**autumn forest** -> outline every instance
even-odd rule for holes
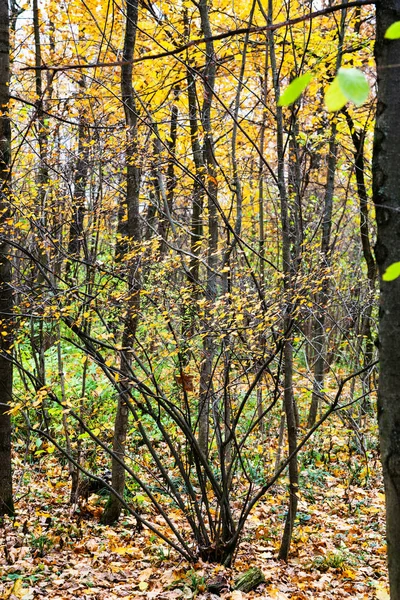
[[[399,378],[400,240],[400,160],[397,156],[400,14],[400,1],[335,3],[330,0],[59,0],[0,1],[0,538],[0,597],[6,599],[128,598],[269,599],[400,598],[400,525],[396,524],[400,501],[400,414],[395,413]],[[390,595],[386,562],[388,532]]]

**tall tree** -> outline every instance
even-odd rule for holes
[[[335,175],[338,155],[337,124],[335,116],[332,121],[328,150],[327,173],[324,196],[322,222],[321,245],[320,249],[321,257],[321,289],[316,295],[316,304],[319,308],[315,317],[313,343],[315,351],[314,377],[312,399],[307,423],[308,427],[312,427],[316,421],[320,399],[324,385],[324,372],[326,365],[327,352],[326,335],[327,305],[329,298],[329,287],[330,283],[329,272],[331,265],[331,236],[333,205],[335,186]],[[338,51],[336,61],[336,71],[340,68],[342,61],[343,45],[346,23],[346,10],[342,10],[341,21],[338,31]]]
[[[378,93],[373,158],[373,197],[376,209],[377,231],[377,242],[375,248],[376,261],[381,276],[389,265],[400,260],[400,154],[398,147],[400,132],[399,112],[400,108],[400,70],[398,66],[400,50],[400,40],[387,40],[384,36],[387,29],[394,21],[400,21],[400,0],[379,0],[376,4],[376,18],[377,22],[375,52],[378,77]],[[399,384],[400,344],[400,277],[393,281],[384,281],[380,279],[379,328],[380,372],[378,395],[378,413],[381,455],[386,496],[386,511],[389,573],[391,600],[400,600],[400,407]]]
[[[0,7],[0,151],[0,214],[3,228],[0,240],[0,328],[1,332],[0,341],[0,515],[13,513],[11,457],[11,423],[8,411],[12,392],[12,363],[11,356],[13,340],[13,296],[11,284],[11,265],[9,257],[9,245],[7,241],[7,234],[5,229],[9,215],[9,206],[8,195],[10,171],[10,154],[11,136],[10,123],[8,115],[9,88],[9,12],[7,0],[0,0]]]
[[[201,28],[204,35],[208,40],[206,44],[206,64],[203,74],[205,92],[201,118],[204,135],[203,155],[207,171],[207,178],[208,238],[208,251],[207,255],[208,265],[207,274],[206,293],[207,299],[214,300],[217,294],[216,278],[215,271],[217,263],[218,233],[218,224],[217,201],[218,188],[216,176],[217,172],[213,135],[212,106],[215,89],[216,71],[216,60],[209,16],[209,5],[208,0],[200,0],[198,7],[201,20]],[[213,394],[212,373],[212,368],[214,349],[212,337],[208,334],[204,340],[203,350],[204,356],[201,371],[198,428],[199,445],[204,454],[208,452],[210,400]]]
[[[140,241],[141,237],[139,211],[140,169],[138,165],[137,138],[137,117],[136,106],[132,82],[132,60],[135,46],[138,15],[138,0],[127,0],[126,7],[126,20],[123,59],[123,65],[121,69],[121,93],[127,129],[127,138],[125,154],[126,166],[126,194],[127,226],[128,246]],[[119,495],[123,496],[125,485],[125,469],[121,462],[124,457],[129,413],[128,403],[132,360],[130,350],[134,342],[138,323],[140,299],[140,287],[139,264],[137,258],[129,258],[127,267],[128,271],[128,291],[126,301],[126,312],[124,328],[122,338],[121,363],[121,373],[123,374],[122,391],[119,395],[114,427],[113,450],[115,454],[112,463],[112,485]],[[119,519],[122,505],[116,496],[111,496],[103,516],[103,522],[109,524]]]
[[[280,199],[282,238],[282,269],[284,276],[283,289],[287,299],[287,306],[283,320],[284,334],[286,338],[284,346],[284,384],[283,406],[286,418],[289,455],[295,451],[297,443],[296,408],[293,390],[293,347],[291,337],[291,331],[293,324],[293,310],[292,287],[294,272],[294,264],[291,249],[290,218],[287,188],[285,174],[285,151],[283,113],[282,108],[279,104],[280,92],[278,72],[273,31],[268,31],[268,36],[273,84],[276,103],[276,137],[277,159],[277,185]],[[279,552],[279,559],[287,560],[289,552],[293,529],[297,511],[298,499],[298,467],[297,456],[293,456],[289,464],[290,495],[289,504],[281,546]],[[268,7],[268,22],[273,23],[274,0],[269,0]]]

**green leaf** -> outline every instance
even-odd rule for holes
[[[306,73],[294,79],[285,90],[280,98],[278,102],[278,106],[287,106],[293,103],[297,100],[308,85],[312,78],[312,73]]]
[[[343,93],[340,87],[338,77],[335,77],[332,83],[327,90],[325,94],[325,104],[327,109],[331,112],[340,110],[346,103],[348,99]]]
[[[400,262],[395,262],[388,267],[382,277],[383,281],[392,281],[396,279],[400,276]]]
[[[325,103],[328,111],[338,111],[345,105],[347,101],[351,101],[358,106],[364,103],[368,97],[369,91],[369,84],[364,74],[359,69],[353,68],[340,68],[337,75],[328,89],[325,95]]]
[[[400,38],[400,21],[395,21],[397,22],[392,23],[386,31],[384,37],[391,40],[398,39]]]
[[[362,105],[368,98],[370,87],[364,73],[356,68],[340,68],[337,76],[340,88],[345,97],[358,106]]]

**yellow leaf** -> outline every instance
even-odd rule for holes
[[[343,570],[342,574],[344,578],[350,579],[354,579],[358,576],[357,575],[352,569],[348,568],[347,568]]]
[[[122,556],[127,555],[133,555],[137,551],[135,548],[131,547],[115,547],[114,549],[113,547],[113,552]]]
[[[376,590],[375,594],[376,600],[390,600],[390,596],[388,592],[384,586],[383,588],[383,584],[379,584],[379,586]]]
[[[141,591],[145,591],[148,587],[149,586],[148,582],[144,581],[141,581],[138,586]]]
[[[24,594],[25,596],[27,591],[23,589],[23,584],[22,579],[17,579],[14,583],[12,587],[6,594],[3,598],[8,598],[12,597],[17,598],[23,598]]]

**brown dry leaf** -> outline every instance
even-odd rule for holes
[[[243,599],[243,595],[241,591],[237,590],[233,590],[227,598],[230,600],[241,600]]]
[[[160,597],[162,594],[162,589],[159,588],[148,592],[147,591],[147,596],[148,600],[153,600]]]
[[[95,539],[91,538],[93,539],[89,539],[85,544],[85,548],[90,552],[96,552],[99,548],[99,542]]]
[[[140,582],[147,581],[149,578],[153,573],[153,568],[149,567],[148,567],[141,572],[138,578]]]
[[[19,560],[20,560],[26,556],[30,553],[30,548],[25,546],[21,546],[23,547],[16,548],[12,548],[9,550],[9,554],[11,562],[14,563]]]

